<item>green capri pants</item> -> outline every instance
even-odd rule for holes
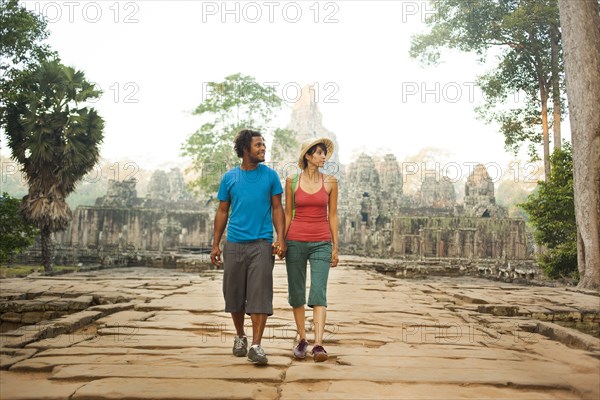
[[[293,307],[298,307],[306,304],[306,283],[307,261],[310,261],[311,274],[311,282],[308,300],[308,307],[319,306],[327,306],[327,301],[326,292],[332,252],[332,247],[331,242],[303,242],[290,240],[286,241],[287,245],[286,260],[286,265],[288,284],[288,302]]]

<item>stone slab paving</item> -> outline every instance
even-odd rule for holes
[[[296,331],[287,301],[285,266],[278,261],[275,268],[275,312],[268,322],[263,343],[271,363],[261,368],[230,354],[234,330],[229,315],[223,312],[220,270],[197,275],[157,269],[127,268],[64,276],[0,280],[1,308],[6,311],[63,307],[72,313],[0,334],[0,399],[345,399],[600,399],[600,340],[594,337],[557,324],[565,322],[599,324],[600,298],[597,293],[581,293],[566,288],[532,287],[468,278],[432,278],[421,280],[402,280],[363,269],[342,265],[331,272],[325,344],[331,359],[318,365],[310,359],[296,360],[291,357]],[[307,326],[311,340],[312,313],[307,311]]]

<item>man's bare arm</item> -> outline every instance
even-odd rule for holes
[[[211,252],[211,261],[213,265],[219,266],[222,264],[221,255],[221,250],[219,245],[227,223],[228,215],[230,206],[230,202],[220,201],[215,217],[214,222],[214,234]]]

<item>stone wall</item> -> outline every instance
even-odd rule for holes
[[[77,244],[81,247],[92,248],[114,245],[124,248],[129,247],[141,251],[173,251],[183,247],[191,247],[198,246],[211,242],[211,225],[207,211],[186,211],[137,207],[127,208],[114,208],[93,206],[77,207],[70,229],[70,244]]]
[[[519,260],[529,259],[524,220],[517,219],[507,219],[456,217],[396,217],[393,223],[391,252],[394,257],[419,258],[448,258]]]
[[[106,195],[97,199],[95,206],[81,206],[76,209],[73,220],[68,229],[58,240],[62,247],[76,249],[81,255],[86,254],[91,250],[101,259],[107,250],[115,250],[115,254],[139,255],[148,252],[156,253],[181,251],[185,249],[206,247],[211,240],[212,228],[212,218],[208,210],[192,199],[191,195],[186,191],[181,172],[177,169],[173,169],[169,172],[155,171],[151,179],[147,197],[141,198],[137,197],[135,180],[118,181],[110,180]]]

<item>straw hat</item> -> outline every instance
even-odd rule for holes
[[[334,146],[333,142],[329,139],[325,138],[313,138],[315,139],[310,139],[302,143],[300,152],[298,160],[298,165],[300,169],[304,169],[304,157],[309,149],[315,145],[321,143],[325,145],[327,149],[326,160],[327,162],[332,155],[334,151]]]

